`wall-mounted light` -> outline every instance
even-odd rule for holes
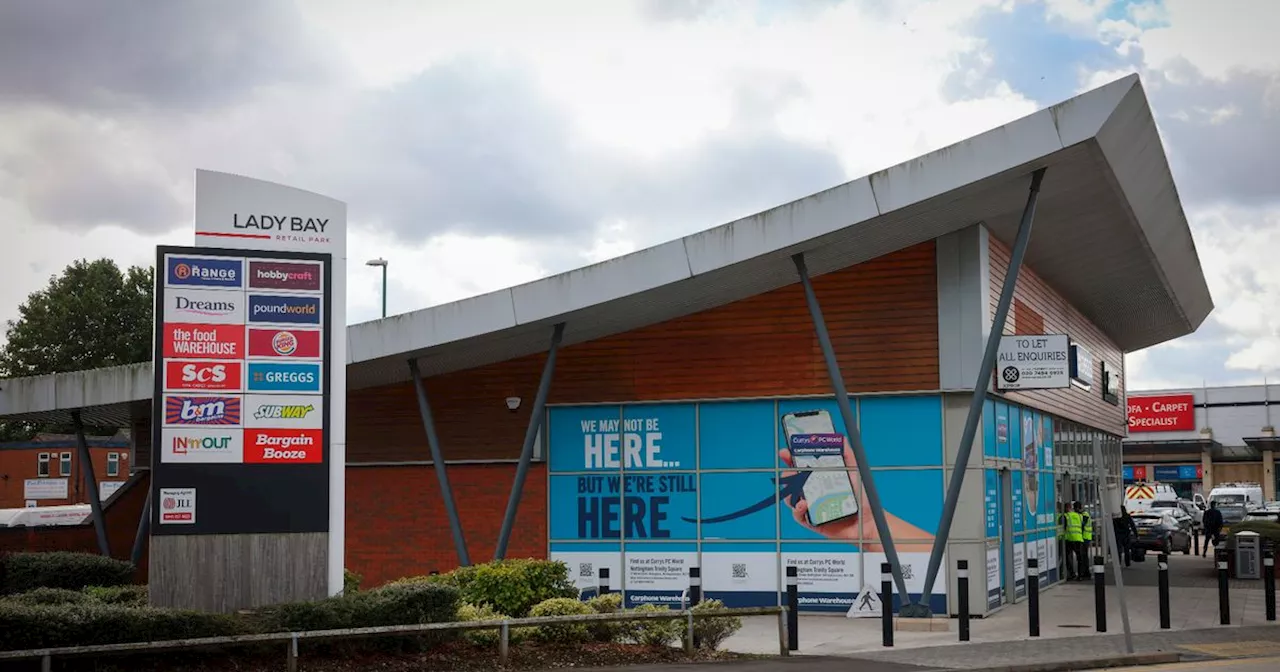
[[[521,397],[512,396],[506,398],[505,402],[507,407],[510,411],[515,412],[519,407],[521,403]]]

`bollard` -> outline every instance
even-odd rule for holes
[[[893,647],[893,610],[892,606],[893,588],[893,577],[890,563],[881,563],[882,584],[881,590],[883,637],[883,647]]]
[[[499,629],[499,660],[501,664],[505,665],[509,662],[510,639],[510,628],[508,619],[504,619]]]
[[[1105,592],[1105,566],[1103,556],[1094,556],[1093,565],[1095,592],[1096,630],[1100,633],[1107,633],[1107,618]]]
[[[1170,602],[1168,568],[1169,557],[1167,553],[1161,553],[1158,557],[1158,586],[1160,629],[1171,629]]]
[[[777,616],[778,624],[779,637],[780,655],[784,657],[789,656],[790,651],[789,647],[788,622],[788,608],[784,606],[779,612]]]
[[[1274,552],[1268,549],[1264,554],[1263,563],[1264,577],[1264,591],[1265,613],[1267,621],[1276,621],[1276,594],[1275,563]]]
[[[787,646],[790,651],[798,650],[798,571],[796,565],[788,565],[786,569],[787,609]]]
[[[1201,533],[1193,530],[1193,537],[1194,547],[1193,551],[1194,555],[1199,556],[1201,552],[1200,539],[1201,541]],[[1207,539],[1206,542],[1207,545]]]
[[[297,633],[292,633],[287,652],[287,668],[288,672],[297,672],[298,666],[298,638]]]
[[[959,615],[959,641],[969,641],[970,637],[969,581],[968,560],[959,560],[957,567],[957,579]]]
[[[598,571],[598,586],[597,595],[607,595],[610,591],[610,571],[608,567],[601,567]]]
[[[1228,570],[1227,552],[1223,550],[1215,552],[1218,575],[1218,582],[1220,609],[1220,625],[1230,625],[1229,575]]]
[[[1028,598],[1029,620],[1029,637],[1040,637],[1039,589],[1039,570],[1037,558],[1029,558],[1027,562],[1028,566]]]
[[[702,601],[702,581],[700,571],[700,567],[692,566],[689,569],[689,608],[692,614],[692,609]],[[694,650],[700,646],[700,638],[694,634],[694,630],[692,616],[690,614],[689,627],[689,634]]]

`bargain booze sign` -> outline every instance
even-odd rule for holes
[[[1159,432],[1194,431],[1196,427],[1194,398],[1192,394],[1177,394],[1175,395],[1141,396],[1129,396],[1127,402],[1127,409],[1129,432]]]

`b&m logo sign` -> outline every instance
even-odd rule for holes
[[[224,426],[236,426],[241,424],[241,399],[237,397],[223,396],[196,397],[188,396],[170,396],[165,398],[165,423],[171,425]]]
[[[226,288],[240,288],[242,284],[243,261],[238,259],[183,257],[172,256],[167,258],[167,281],[169,285]]]
[[[321,369],[319,363],[294,363],[250,362],[248,365],[246,389],[253,391],[317,392],[321,390]]]
[[[277,323],[319,325],[321,321],[321,297],[274,296],[264,295],[249,295],[248,320],[252,323]]]

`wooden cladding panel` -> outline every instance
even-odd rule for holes
[[[1114,433],[1122,435],[1127,431],[1123,397],[1116,406],[1103,400],[1101,394],[1103,384],[1101,370],[1103,360],[1112,371],[1120,372],[1123,381],[1123,355],[1117,346],[1028,267],[1024,266],[1019,273],[1014,303],[1003,333],[1037,333],[1066,334],[1089,350],[1093,356],[1093,385],[1088,391],[1074,385],[1066,389],[1011,392],[1006,395],[1012,400]],[[994,314],[1009,262],[1010,249],[994,237],[990,237],[990,313]],[[1020,309],[1034,314],[1019,317]]]
[[[660,324],[563,348],[558,359],[549,402],[559,404],[829,394],[831,387],[801,287],[797,284]],[[935,250],[931,241],[858,265],[812,279],[849,392],[936,390],[939,384]],[[512,459],[518,456],[545,356],[541,354],[429,378],[425,384],[446,459]],[[411,383],[350,392],[348,406],[348,457],[355,462],[421,460],[430,459]],[[516,413],[506,409],[504,399],[516,395],[525,401]]]

